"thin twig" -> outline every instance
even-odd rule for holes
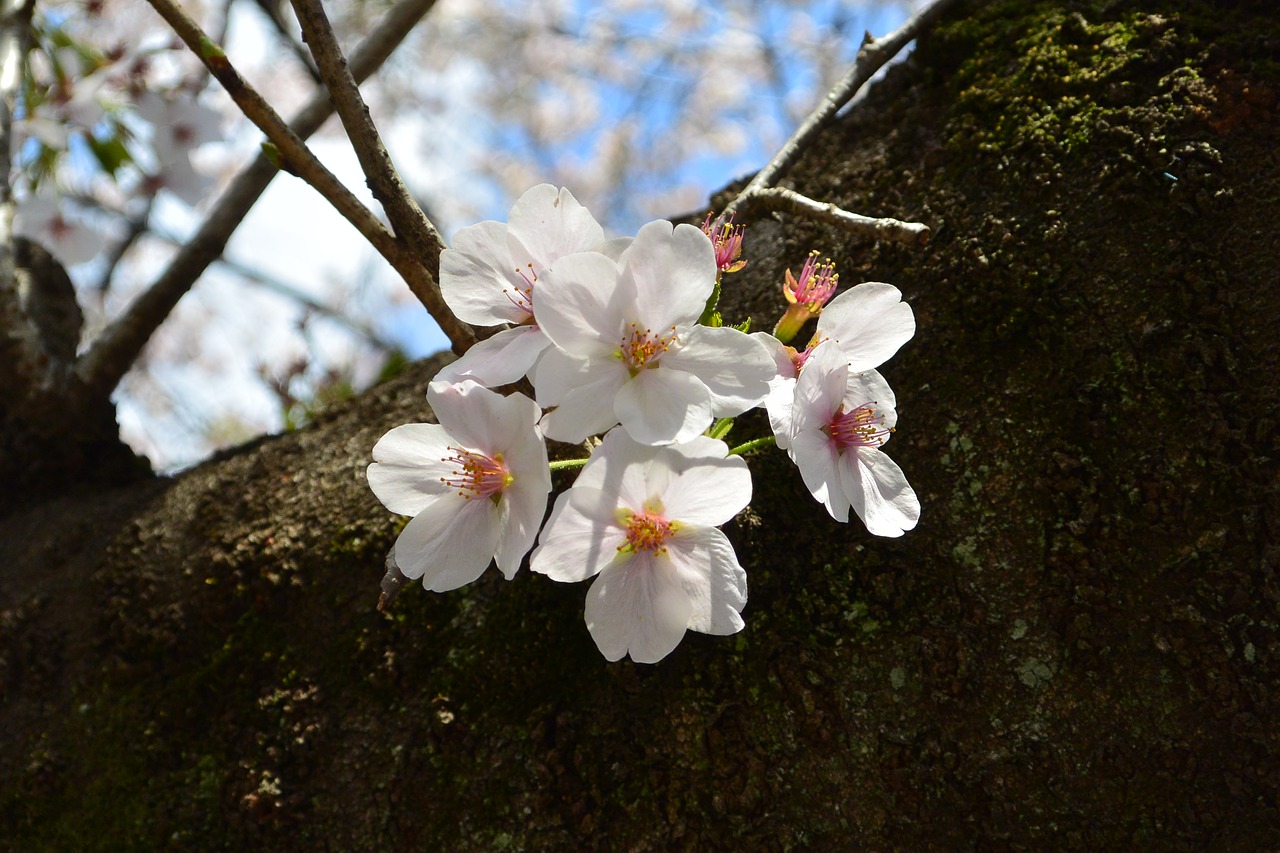
[[[920,246],[927,244],[931,233],[929,226],[916,222],[906,222],[891,218],[874,218],[850,212],[832,203],[820,203],[790,189],[773,187],[757,190],[752,197],[753,203],[766,208],[785,211],[835,225],[853,234],[871,236],[878,239]]]
[[[223,86],[244,115],[258,127],[278,150],[281,167],[303,179],[314,188],[384,256],[394,253],[394,238],[372,212],[335,176],[314,155],[267,102],[235,69],[220,47],[213,42],[190,16],[172,0],[147,0]]]
[[[403,182],[373,122],[322,6],[319,0],[292,0],[305,41],[310,50],[357,156],[374,197],[381,203],[399,240],[403,240],[431,273],[437,271],[444,242]],[[428,287],[415,293],[448,337],[457,352],[465,351],[472,340],[470,333],[454,316],[442,298],[437,281],[430,281]]]
[[[134,215],[126,218],[126,232],[122,239],[109,248],[105,260],[104,269],[98,281],[95,291],[101,298],[108,290],[119,266],[124,257],[141,236],[148,232],[151,214],[155,201],[155,192],[147,196],[144,208]]]
[[[871,77],[911,41],[924,31],[958,0],[935,0],[886,37],[877,39],[868,34],[848,72],[827,94],[821,104],[813,111],[766,165],[722,212],[725,218],[753,206],[753,197],[761,190],[775,186],[780,177],[791,167],[816,136],[854,96]]]
[[[265,155],[260,155],[236,177],[214,205],[193,237],[181,248],[155,282],[137,298],[99,336],[76,364],[82,405],[107,397],[137,358],[147,341],[193,284],[222,253],[231,236],[278,171]],[[351,69],[357,79],[363,79],[375,72],[401,43],[415,25],[434,5],[435,0],[403,0],[393,7],[351,55]],[[289,124],[301,139],[311,135],[332,115],[333,107],[327,90],[318,90]]]

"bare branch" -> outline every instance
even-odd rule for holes
[[[152,6],[222,85],[243,113],[263,132],[278,151],[281,168],[303,179],[314,188],[382,254],[394,263],[394,238],[381,222],[314,155],[267,102],[234,68],[225,54],[173,0],[148,0]]]
[[[935,0],[931,4],[922,9],[896,30],[883,38],[876,39],[868,34],[848,72],[827,94],[821,104],[814,110],[767,164],[723,211],[723,215],[727,218],[747,206],[749,198],[763,189],[775,186],[781,175],[790,168],[817,135],[853,97],[877,71],[929,26],[958,0]]]
[[[748,199],[748,210],[757,206],[786,211],[835,225],[853,234],[871,236],[878,239],[921,246],[927,244],[931,233],[928,226],[917,222],[906,222],[891,218],[875,218],[849,212],[834,204],[818,202],[788,188],[766,188],[755,191]]]
[[[332,28],[319,0],[292,0],[303,34],[358,158],[372,193],[382,205],[398,239],[403,241],[431,274],[414,292],[449,338],[457,352],[463,352],[473,340],[470,330],[457,321],[441,296],[438,281],[434,280],[444,242],[401,179],[381,139],[339,46]]]
[[[109,289],[115,273],[124,257],[136,242],[149,230],[150,218],[155,201],[155,193],[146,196],[145,206],[134,215],[126,217],[126,232],[122,239],[112,246],[106,254],[104,269],[95,288],[100,297]]]
[[[233,233],[278,171],[265,155],[260,155],[240,173],[217,201],[193,237],[181,248],[158,279],[106,328],[76,365],[82,404],[108,397],[158,327],[209,265],[220,256]],[[400,0],[351,55],[351,69],[356,79],[364,79],[378,69],[434,4],[435,0]],[[289,125],[299,137],[305,138],[320,128],[334,110],[327,90],[318,90]]]

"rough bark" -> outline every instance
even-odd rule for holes
[[[817,247],[837,260],[844,282],[870,278],[898,283],[918,313],[918,337],[884,369],[899,394],[900,428],[888,448],[919,490],[925,514],[917,531],[891,542],[829,521],[780,454],[753,458],[757,499],[728,529],[752,581],[746,631],[731,639],[692,635],[660,666],[604,663],[582,625],[583,588],[522,573],[509,584],[492,572],[471,588],[440,596],[408,588],[385,616],[375,610],[383,556],[398,529],[362,481],[371,446],[388,427],[427,416],[421,393],[438,363],[422,363],[300,432],[259,442],[174,479],[62,497],[0,521],[3,742],[0,746],[0,833],[18,849],[301,849],[752,848],[1273,849],[1280,845],[1278,490],[1277,465],[1280,196],[1280,27],[1271,2],[976,2],[950,17],[796,168],[796,189],[865,213],[920,219],[935,228],[928,250],[853,243],[822,226],[781,217],[750,223],[747,270],[728,280],[726,318],[774,318],[781,272]],[[767,428],[750,417],[735,431],[746,438]]]

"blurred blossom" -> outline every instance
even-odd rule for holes
[[[39,244],[65,266],[72,266],[93,259],[103,248],[106,242],[100,233],[66,214],[62,200],[50,192],[45,191],[18,203],[15,213],[14,233]]]

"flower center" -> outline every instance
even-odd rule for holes
[[[884,418],[875,411],[873,402],[856,407],[853,411],[845,412],[843,406],[834,414],[828,424],[823,430],[835,443],[841,451],[851,447],[879,447],[893,430],[884,427]]]
[[[449,447],[454,454],[441,460],[454,464],[454,471],[451,476],[439,478],[445,485],[457,489],[460,495],[469,500],[478,497],[491,498],[496,502],[503,489],[516,480],[506,467],[501,453],[491,457],[484,454],[459,448]]]
[[[533,321],[532,297],[533,289],[538,278],[532,263],[528,263],[527,270],[518,267],[515,271],[524,283],[523,286],[504,288],[503,293],[510,302],[529,316],[525,322]]]
[[[657,554],[666,554],[665,542],[678,530],[678,523],[667,520],[661,512],[647,507],[642,512],[634,513],[625,518],[626,532],[626,541],[618,547],[618,551],[647,551]]]
[[[648,367],[655,366],[660,357],[676,342],[675,326],[671,326],[667,336],[656,335],[649,329],[641,330],[633,322],[630,326],[630,334],[622,340],[619,350],[615,354],[625,362],[633,375]]]

